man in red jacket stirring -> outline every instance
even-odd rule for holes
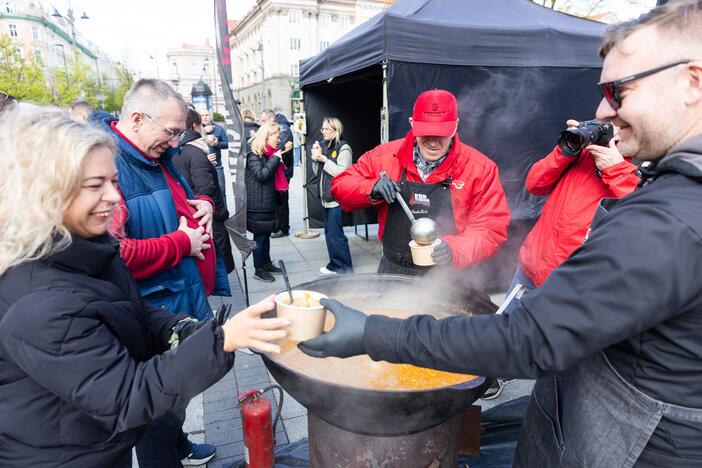
[[[424,269],[413,264],[409,247],[410,237],[410,222],[396,201],[397,196],[403,197],[417,218],[427,216],[437,222],[437,233],[442,242],[434,248],[432,256],[436,264],[464,268],[475,264],[495,254],[507,237],[509,211],[496,164],[477,150],[460,142],[457,133],[458,111],[455,97],[447,91],[434,89],[423,93],[417,98],[410,121],[411,129],[405,138],[381,145],[362,155],[358,162],[332,180],[332,194],[345,212],[375,206],[378,210],[379,234],[383,244],[383,255],[377,272],[417,275],[424,273]]]

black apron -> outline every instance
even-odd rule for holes
[[[407,203],[415,218],[429,217],[437,223],[437,237],[456,233],[456,229],[450,187],[451,177],[438,184],[428,184],[420,182],[411,182],[406,180],[406,169],[403,168],[399,185],[401,189],[400,195]],[[378,269],[378,273],[387,273],[411,275],[422,275],[432,267],[414,265],[409,247],[411,223],[398,202],[394,202],[389,205],[383,236],[383,254]]]

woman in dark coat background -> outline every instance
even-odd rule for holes
[[[272,263],[270,255],[270,234],[276,231],[278,225],[276,183],[282,183],[279,179],[285,180],[285,176],[281,169],[282,152],[277,149],[280,137],[280,127],[274,123],[268,123],[262,125],[256,132],[250,143],[251,150],[247,153],[247,163],[245,180],[247,193],[247,230],[253,233],[256,246],[253,252],[255,271],[254,278],[266,282],[274,282],[275,280],[271,273],[281,273],[280,269]]]
[[[118,253],[119,243],[106,233],[121,196],[116,189],[115,144],[108,134],[88,124],[75,122],[62,110],[22,104],[0,116],[0,180],[13,182],[0,187],[0,294],[0,467],[132,467],[131,450],[150,421],[172,410],[184,408],[190,399],[220,379],[233,366],[233,350],[246,346],[279,353],[279,347],[268,342],[285,336],[281,319],[260,319],[262,313],[273,308],[272,296],[224,321],[196,322],[187,315],[161,311],[142,302],[136,285]]]
[[[224,223],[230,216],[223,195],[223,191],[219,185],[216,168],[207,157],[209,147],[202,137],[202,123],[200,114],[193,109],[188,109],[186,120],[186,131],[180,142],[181,148],[179,153],[173,158],[173,162],[184,177],[196,195],[202,195],[210,197],[214,205],[213,221],[212,225],[213,235],[218,250],[217,254],[222,256],[227,273],[232,272],[235,268],[229,236]]]

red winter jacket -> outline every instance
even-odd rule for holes
[[[460,142],[456,135],[450,152],[442,164],[432,172],[424,183],[431,184],[440,183],[451,176],[451,195],[457,233],[443,238],[451,248],[454,266],[461,268],[474,264],[495,254],[500,246],[507,238],[507,230],[510,218],[508,206],[499,178],[498,169],[494,162],[475,149]],[[399,181],[404,167],[407,180],[413,182],[422,182],[413,160],[414,135],[410,131],[404,139],[397,140],[378,146],[361,156],[357,163],[332,179],[332,196],[346,212],[378,205],[379,236],[382,240],[389,205],[383,201],[373,200],[370,195],[373,187],[380,177],[380,172],[384,170],[390,178]]]
[[[540,287],[552,271],[568,258],[573,251],[583,243],[601,198],[621,198],[634,191],[639,181],[636,167],[628,159],[604,169],[600,178],[596,174],[596,168],[593,157],[584,149],[580,156],[569,157],[562,154],[560,148],[556,147],[550,154],[533,165],[527,176],[526,187],[529,192],[535,195],[549,195],[539,219],[525,240],[520,250],[520,266],[527,277],[531,279],[536,287]]]

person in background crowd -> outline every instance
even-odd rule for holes
[[[292,154],[293,144],[293,138],[289,122],[284,115],[277,113],[270,109],[261,112],[260,120],[262,124],[267,123],[277,123],[280,128],[280,139],[278,148],[283,154],[282,163],[283,161],[282,169],[288,186],[293,174],[294,163]],[[276,192],[278,203],[278,231],[271,234],[271,238],[278,238],[288,236],[290,228],[289,219],[289,193],[287,188],[283,189],[277,188]],[[278,184],[279,188],[283,184]]]
[[[303,139],[306,134],[306,122],[302,114],[296,112],[293,117],[293,121],[291,129],[293,134],[293,154],[294,166],[296,167],[300,166],[301,160],[301,147],[304,142]]]
[[[0,113],[3,112],[8,111],[14,108],[16,101],[15,97],[9,94],[0,91]]]
[[[244,128],[246,147],[247,154],[250,150],[250,141],[260,126],[256,121],[255,117],[253,113],[250,109],[243,110],[242,116],[244,123]]]
[[[224,222],[230,217],[219,186],[216,169],[210,162],[207,155],[210,148],[202,136],[201,114],[189,108],[186,118],[186,131],[180,141],[180,152],[173,159],[174,164],[186,180],[196,195],[202,195],[210,197],[214,204],[214,208],[212,226],[214,239],[218,249],[218,254],[222,255],[227,273],[234,270],[235,266],[232,254],[229,236]]]
[[[219,187],[222,193],[223,200],[226,207],[226,187],[224,171],[224,167],[222,163],[222,150],[228,149],[228,139],[226,129],[212,120],[212,117],[208,110],[201,110],[200,113],[202,120],[202,126],[206,136],[207,143],[211,150],[207,152],[210,162],[215,166],[217,174]]]
[[[69,115],[75,120],[83,122],[87,121],[91,115],[96,110],[94,106],[87,101],[83,100],[79,100],[72,103],[68,108]]]
[[[0,228],[0,448],[0,467],[40,467],[53,466],[132,468],[131,452],[148,423],[168,412],[185,407],[190,399],[221,379],[233,366],[235,348],[250,347],[277,352],[280,347],[269,342],[285,336],[285,321],[260,318],[260,314],[273,308],[272,296],[226,321],[224,316],[196,325],[188,315],[160,310],[141,300],[138,288],[119,255],[119,242],[107,234],[113,216],[118,215],[117,173],[114,161],[116,146],[112,137],[94,126],[72,120],[64,110],[23,104],[0,116],[0,180],[13,182],[0,184],[0,209],[4,216]]]
[[[255,271],[254,278],[264,282],[274,282],[275,280],[271,273],[281,273],[281,269],[273,264],[270,255],[270,234],[276,230],[278,222],[278,209],[276,193],[279,187],[288,186],[282,170],[282,153],[278,148],[281,129],[276,123],[264,123],[259,129],[251,140],[251,150],[247,155],[247,162],[245,178],[247,194],[247,230],[253,233],[256,246],[253,252],[253,256]]]
[[[133,84],[125,96],[119,121],[107,117],[98,123],[115,139],[118,148],[116,162],[119,173],[119,186],[124,202],[122,206],[125,225],[114,225],[114,232],[121,240],[120,254],[137,281],[143,301],[172,312],[184,312],[199,320],[212,319],[212,314],[207,295],[230,295],[227,274],[222,257],[215,254],[212,232],[213,203],[208,197],[194,195],[188,184],[173,164],[172,158],[178,151],[178,142],[184,132],[187,107],[181,95],[162,80],[142,79]],[[189,441],[181,429],[185,414],[184,409],[177,413],[168,413],[151,424],[137,446],[137,454],[140,468],[180,466],[182,460],[187,464],[201,464],[214,457],[215,447],[210,444],[196,444]]]
[[[325,117],[321,130],[323,141],[321,145],[316,140],[312,149],[311,158],[315,163],[312,169],[319,179],[319,194],[325,213],[324,226],[326,243],[330,261],[327,265],[320,268],[321,274],[341,274],[353,272],[352,261],[348,241],[343,231],[342,210],[331,194],[331,185],[332,179],[345,170],[352,164],[352,149],[341,137],[343,130],[343,126],[340,120],[334,117]]]
[[[437,265],[464,268],[475,264],[495,254],[506,239],[509,220],[509,211],[496,164],[477,150],[461,142],[457,133],[459,120],[456,99],[450,92],[437,89],[420,93],[414,105],[413,114],[409,121],[411,129],[405,138],[380,145],[361,156],[357,162],[332,180],[331,194],[345,212],[376,206],[378,210],[379,233],[383,246],[383,252],[377,272],[414,275],[426,273],[428,267],[419,267],[413,264],[410,249],[410,221],[395,199],[402,196],[416,217],[429,217],[437,223],[437,233],[442,241],[433,249],[432,258]]]
[[[513,467],[573,467],[696,468],[702,466],[702,313],[702,135],[702,0],[677,0],[658,7],[634,21],[613,26],[606,35],[599,55],[604,59],[599,88],[603,96],[595,116],[600,120],[610,120],[619,129],[617,147],[621,153],[649,164],[636,191],[598,211],[589,238],[510,314],[437,320],[427,315],[402,320],[356,313],[334,301],[322,304],[336,315],[335,329],[320,338],[300,345],[317,356],[350,356],[367,352],[373,359],[478,375],[537,378],[517,445]]]

